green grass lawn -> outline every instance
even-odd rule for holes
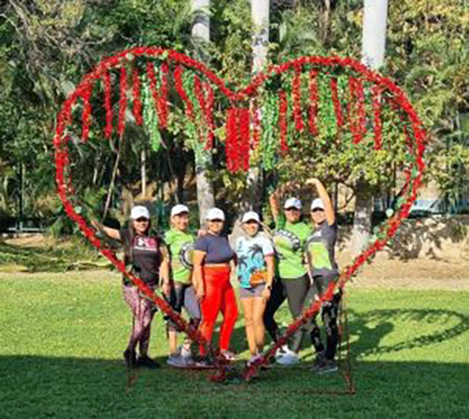
[[[207,382],[207,372],[173,370],[167,366],[155,371],[139,371],[133,386],[129,387],[127,374],[122,359],[131,323],[130,314],[121,296],[120,281],[116,275],[108,272],[58,274],[0,274],[0,418],[45,417],[83,418],[152,417],[277,417],[281,418],[330,417],[438,417],[469,418],[469,293],[428,291],[350,290],[348,297],[351,347],[353,358],[353,377],[358,392],[354,395],[320,395],[316,391],[322,389],[345,390],[345,384],[339,375],[319,377],[310,372],[311,354],[307,346],[302,353],[304,363],[289,369],[276,367],[251,384],[223,385]],[[151,355],[164,362],[167,349],[162,318],[159,313],[155,318],[151,347]],[[247,354],[242,321],[238,321],[234,337],[234,349],[247,359]],[[278,315],[286,325],[289,320],[288,310],[284,306]]]

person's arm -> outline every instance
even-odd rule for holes
[[[324,208],[326,220],[329,226],[333,225],[335,222],[335,214],[331,199],[327,191],[324,186],[320,180],[316,178],[312,178],[307,181],[307,184],[312,184],[316,189],[318,193],[320,199],[323,201],[325,209]]]
[[[203,281],[203,271],[202,267],[206,254],[206,252],[199,250],[194,250],[193,257],[193,282],[197,297],[199,301],[203,300],[205,293]]]
[[[275,224],[277,224],[280,212],[279,205],[279,197],[278,190],[275,190],[269,197],[269,202],[272,215]]]
[[[262,293],[262,298],[266,301],[270,298],[275,274],[275,258],[273,254],[265,256],[265,260],[267,268],[267,275],[266,286],[263,292]]]
[[[122,239],[120,232],[118,229],[107,227],[95,220],[92,220],[91,223],[96,229],[101,231],[105,233],[106,235],[115,240],[121,241]]]
[[[159,271],[161,283],[161,289],[164,295],[169,297],[171,292],[170,269],[170,257],[168,249],[166,245],[162,245],[161,248],[162,260]]]

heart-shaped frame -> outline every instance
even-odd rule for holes
[[[401,206],[381,227],[378,239],[342,271],[338,283],[331,283],[321,300],[316,301],[296,320],[289,326],[281,339],[273,345],[253,364],[244,371],[244,378],[248,381],[261,365],[268,363],[270,358],[302,324],[319,311],[323,302],[332,298],[336,288],[342,288],[358,269],[378,251],[383,248],[409,213],[421,185],[425,165],[423,159],[426,137],[419,117],[401,89],[390,80],[369,69],[354,59],[335,57],[300,57],[278,65],[271,66],[266,72],[257,74],[248,86],[238,91],[233,91],[217,76],[201,63],[181,53],[171,50],[153,47],[139,47],[123,51],[102,61],[84,77],[76,88],[67,98],[58,115],[54,143],[58,194],[68,215],[79,227],[88,240],[187,334],[193,340],[203,344],[211,351],[210,344],[161,298],[139,278],[127,271],[124,263],[110,250],[103,246],[97,235],[73,204],[74,194],[69,164],[69,147],[70,137],[67,131],[74,123],[73,108],[82,100],[81,128],[82,140],[86,142],[90,131],[92,109],[90,102],[94,86],[100,81],[103,87],[106,116],[105,137],[110,138],[113,130],[110,70],[120,69],[119,83],[120,93],[117,133],[122,136],[125,129],[125,114],[128,100],[127,89],[127,68],[136,59],[158,60],[161,66],[159,86],[152,62],[147,62],[147,74],[160,128],[166,128],[167,120],[168,79],[173,65],[174,86],[184,106],[187,119],[194,121],[194,105],[184,88],[182,77],[183,69],[189,69],[196,73],[194,80],[194,90],[200,112],[206,127],[206,148],[213,147],[214,127],[211,109],[214,99],[214,88],[228,100],[229,108],[227,112],[225,146],[228,169],[232,171],[248,170],[250,149],[256,147],[259,135],[259,111],[252,112],[243,104],[255,97],[269,78],[293,71],[292,91],[293,119],[296,129],[301,132],[305,127],[301,109],[301,72],[308,69],[310,78],[308,111],[310,131],[314,133],[317,129],[315,122],[317,111],[317,87],[314,83],[315,75],[320,71],[332,71],[339,68],[349,72],[353,75],[349,80],[350,92],[350,127],[356,145],[362,140],[366,126],[363,82],[371,83],[373,95],[373,123],[375,135],[375,148],[379,149],[382,143],[380,114],[381,98],[385,97],[390,106],[398,113],[402,121],[411,163],[404,171],[406,182],[402,191]],[[280,152],[288,153],[286,110],[288,106],[286,94],[283,90],[279,93],[279,114]],[[137,68],[132,67],[133,112],[137,124],[142,125],[140,93],[140,81]],[[331,78],[331,95],[335,109],[337,126],[343,125],[344,118],[338,98],[337,79]],[[217,378],[223,380],[224,362],[218,357],[215,362],[221,373]]]

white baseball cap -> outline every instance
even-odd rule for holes
[[[242,223],[246,223],[246,222],[254,220],[255,221],[258,223],[260,223],[260,218],[258,214],[256,212],[252,211],[249,211],[245,213],[242,218]]]
[[[284,209],[292,208],[292,207],[297,209],[301,211],[302,205],[301,201],[297,198],[288,198],[284,205]]]
[[[189,213],[189,210],[187,206],[180,204],[178,204],[171,208],[171,216],[174,216],[179,215],[183,213]]]
[[[314,209],[319,209],[324,210],[325,208],[323,201],[319,198],[317,198],[313,200],[311,204],[311,211],[316,210]]]
[[[150,219],[150,214],[147,208],[143,206],[136,206],[132,208],[130,218],[133,219],[137,219],[142,217],[148,219]]]
[[[224,212],[221,209],[217,208],[211,208],[208,212],[206,218],[208,220],[215,220],[213,219],[225,220],[225,216]]]

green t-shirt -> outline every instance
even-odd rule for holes
[[[304,248],[306,240],[310,236],[312,231],[311,226],[303,222],[291,223],[287,221],[282,215],[278,221],[278,226],[274,233],[273,239],[277,256],[278,275],[283,279],[291,279],[298,278],[306,274],[307,270],[304,261]]]
[[[193,252],[195,239],[192,234],[180,231],[173,228],[166,232],[164,239],[169,251],[171,259],[171,267],[172,279],[175,281],[186,284],[190,284],[193,265]]]

